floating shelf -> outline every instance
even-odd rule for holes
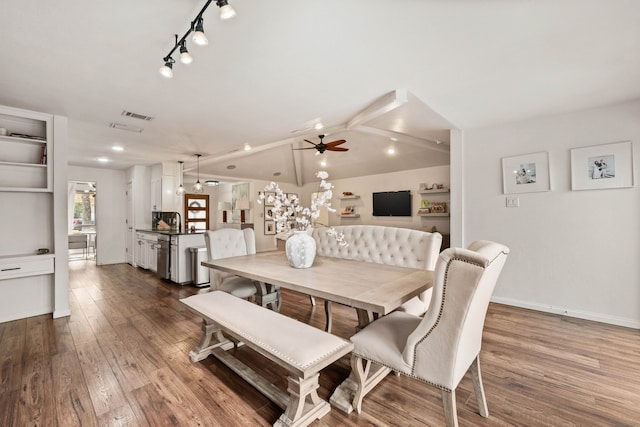
[[[347,196],[343,196],[339,197],[340,200],[357,199],[361,198],[360,197],[359,195],[351,195]]]
[[[361,216],[358,214],[339,214],[337,215],[341,218],[358,218]]]
[[[445,193],[449,193],[451,189],[447,188],[442,188],[442,189],[422,190],[418,191],[419,194],[432,194]]]
[[[418,216],[429,217],[449,217],[450,214],[448,213],[419,213]]]

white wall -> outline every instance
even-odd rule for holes
[[[122,263],[126,262],[125,256],[126,216],[126,188],[127,180],[125,171],[73,166],[68,167],[68,179],[72,181],[96,182],[96,222],[97,246],[97,265]]]
[[[464,132],[464,212],[465,245],[477,239],[495,240],[511,247],[511,253],[494,294],[494,301],[632,327],[640,328],[640,191],[637,185],[640,156],[640,101],[544,118]],[[636,188],[583,191],[571,191],[570,172],[570,148],[633,140]],[[549,151],[551,183],[551,192],[519,194],[520,208],[506,208],[502,191],[501,158],[542,151]]]
[[[430,231],[434,225],[441,233],[450,233],[449,217],[421,217],[416,215],[422,198],[418,192],[420,183],[439,183],[448,188],[450,184],[450,166],[439,166],[391,173],[336,180],[332,180],[330,170],[328,181],[334,185],[332,207],[338,212],[329,215],[329,225],[348,225],[361,224],[390,226]],[[372,215],[372,192],[396,191],[410,190],[412,195],[412,217],[377,217]],[[340,218],[337,214],[348,205],[355,205],[360,218]],[[318,183],[311,183],[304,186],[303,203],[307,206],[312,192],[318,191]],[[433,201],[443,201],[449,203],[451,198],[449,194],[434,194],[424,197]],[[347,191],[359,195],[359,199],[340,200],[342,193]]]

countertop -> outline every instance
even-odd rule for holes
[[[188,232],[187,231],[179,232],[175,229],[164,230],[142,229],[136,229],[136,232],[152,233],[166,235],[174,236],[175,235],[193,235],[204,234],[205,232],[206,231],[202,231]]]

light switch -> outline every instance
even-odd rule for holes
[[[515,208],[519,207],[519,197],[517,196],[507,196],[506,199],[506,207],[511,208]]]

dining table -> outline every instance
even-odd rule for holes
[[[291,267],[283,251],[269,251],[255,254],[204,261],[203,266],[215,269],[254,280],[257,288],[256,303],[278,310],[280,306],[278,287],[284,288],[354,308],[358,316],[358,329],[363,328],[378,317],[388,314],[410,299],[431,288],[433,280],[433,272],[429,270],[419,269],[337,258],[316,256],[312,267],[299,269]],[[355,390],[355,384],[351,375],[335,390],[330,400],[332,405],[347,413],[352,411],[351,401]]]

